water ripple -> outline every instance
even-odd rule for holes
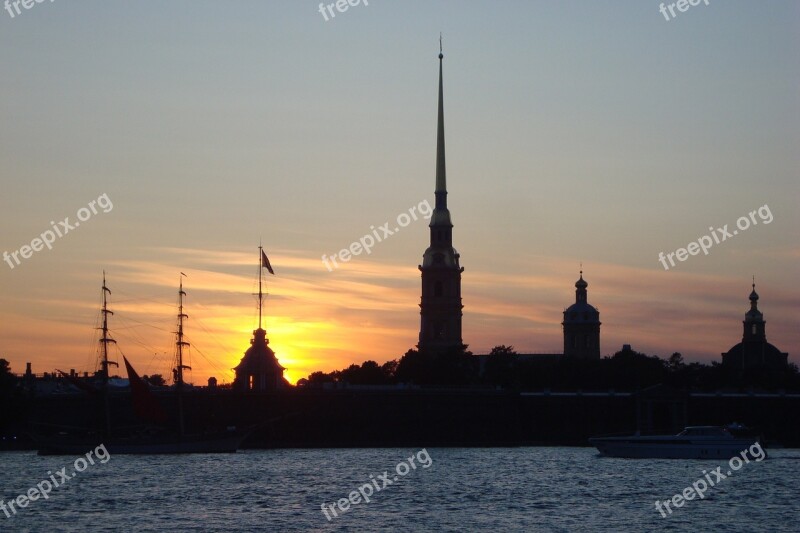
[[[131,531],[143,532],[370,531],[381,530],[402,531],[692,531],[712,529],[719,531],[797,531],[785,518],[800,515],[800,457],[796,450],[773,450],[769,460],[744,465],[739,471],[708,490],[704,499],[688,501],[664,519],[655,508],[655,500],[668,500],[718,466],[727,471],[727,463],[710,461],[634,461],[601,458],[589,448],[438,449],[427,449],[433,462],[429,469],[417,468],[395,482],[328,522],[319,505],[334,502],[387,471],[393,479],[395,466],[418,450],[400,449],[268,450],[221,455],[173,457],[114,456],[107,464],[96,464],[52,492],[49,499],[32,502],[10,519],[0,514],[0,531],[25,532],[54,531],[58,532]],[[2,455],[0,496],[6,501],[26,492],[53,472],[71,464],[69,458],[40,457],[27,452],[9,452]]]

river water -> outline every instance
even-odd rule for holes
[[[725,479],[704,476],[719,466],[723,474],[731,469],[726,460],[635,460],[602,458],[591,448],[536,447],[524,448],[462,449],[458,448],[394,449],[250,450],[230,455],[153,456],[105,456],[101,449],[93,463],[76,461],[77,457],[39,457],[33,452],[0,453],[0,497],[7,504],[44,481],[61,484],[47,495],[9,512],[10,518],[0,511],[0,531],[26,532],[79,531],[183,532],[384,531],[677,531],[800,531],[800,450],[770,450],[767,460],[747,462]],[[654,501],[670,499],[698,480],[713,480],[702,498],[687,501],[662,518]]]

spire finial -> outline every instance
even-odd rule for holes
[[[752,279],[753,280],[752,287],[754,291],[755,288],[755,277],[753,274]]]
[[[443,53],[442,38],[442,34],[440,31],[440,51],[439,58],[440,60],[443,59]]]

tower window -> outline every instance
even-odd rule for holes
[[[441,297],[443,294],[443,285],[441,281],[437,281],[434,285],[434,296],[437,297]]]
[[[752,333],[753,335],[757,334],[757,328],[756,324],[753,324],[752,327]]]

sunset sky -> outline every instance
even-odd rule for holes
[[[455,246],[461,254],[464,341],[475,354],[504,343],[526,353],[562,351],[561,312],[572,303],[581,261],[591,303],[600,308],[602,354],[613,354],[626,342],[637,350],[665,357],[678,350],[689,361],[712,362],[740,340],[753,274],[770,341],[800,364],[800,208],[800,3],[793,0],[703,2],[667,21],[655,1],[368,1],[326,20],[313,0],[156,2],[60,1],[38,3],[14,16],[0,10],[0,252],[11,254],[95,201],[96,214],[30,257],[0,262],[0,354],[20,374],[31,361],[35,372],[96,369],[100,289],[104,269],[111,293],[111,329],[119,347],[141,374],[170,374],[179,275],[184,271],[193,382],[203,385],[210,375],[229,383],[257,324],[258,244],[262,242],[277,275],[268,277],[265,324],[271,344],[292,383],[316,370],[330,371],[369,359],[381,362],[400,357],[419,340],[420,261],[429,239],[427,221],[421,218],[330,272],[322,261],[355,241],[426,200],[433,205],[439,33],[443,33],[448,188]],[[767,205],[749,228],[665,270],[658,258],[729,225]]]

